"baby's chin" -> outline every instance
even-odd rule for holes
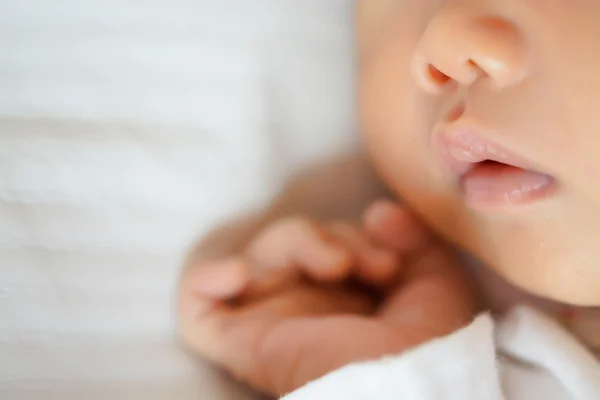
[[[539,245],[515,238],[501,244],[492,241],[490,245],[471,250],[477,259],[483,260],[482,264],[492,269],[509,284],[526,293],[545,300],[582,307],[595,307],[600,306],[600,281],[598,275],[598,269],[595,265],[581,263],[575,266],[573,261],[583,258],[566,252],[553,252],[543,253],[533,250]],[[464,248],[468,248],[467,243]]]
[[[556,221],[540,220],[525,218],[478,218],[461,207],[444,203],[447,207],[441,215],[438,209],[444,205],[438,204],[437,210],[420,208],[422,215],[439,234],[477,260],[481,268],[490,268],[509,284],[527,293],[544,299],[567,304],[588,307],[600,307],[600,264],[595,260],[600,260],[600,248],[589,234],[581,239],[581,227]],[[454,215],[451,220],[443,215]]]

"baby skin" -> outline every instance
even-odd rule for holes
[[[466,279],[451,250],[429,232],[410,214],[394,203],[380,200],[367,209],[361,225],[339,222],[320,224],[305,218],[292,218],[276,222],[261,233],[239,255],[207,264],[191,266],[184,276],[179,298],[180,326],[184,341],[193,351],[261,391],[274,395],[284,394],[347,364],[401,352],[433,338],[450,333],[469,322],[474,312],[474,303]]]
[[[471,320],[476,308],[462,270],[444,240],[481,260],[508,284],[534,296],[589,312],[600,307],[600,184],[600,111],[600,50],[600,2],[596,0],[360,0],[356,2],[359,112],[367,150],[382,179],[410,211],[390,202],[376,202],[366,212],[361,226],[344,223],[323,224],[303,218],[278,221],[257,237],[242,253],[232,258],[190,268],[184,276],[179,298],[181,335],[190,349],[259,389],[277,396],[347,364],[394,354],[461,328]]]

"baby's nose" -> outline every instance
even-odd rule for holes
[[[525,79],[528,73],[529,50],[521,31],[512,23],[503,18],[479,14],[465,8],[447,6],[442,8],[430,22],[416,48],[412,62],[413,73],[419,85],[428,92],[439,93],[458,84],[468,86],[483,77],[489,78],[495,87],[502,88],[516,84]]]

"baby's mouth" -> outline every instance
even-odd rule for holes
[[[549,175],[536,170],[527,162],[520,157],[502,148],[483,139],[477,133],[462,129],[445,132],[437,135],[439,152],[443,162],[458,179],[460,190],[465,201],[471,208],[488,210],[492,209],[503,210],[517,206],[527,205],[546,198],[551,195],[553,189],[556,185],[555,179]]]

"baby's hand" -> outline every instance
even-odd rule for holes
[[[265,230],[239,256],[190,268],[184,276],[179,296],[180,328],[183,340],[192,351],[227,370],[240,379],[265,392],[276,395],[284,394],[347,364],[399,353],[430,339],[450,333],[469,321],[474,311],[470,290],[453,254],[433,237],[402,208],[389,202],[377,202],[366,211],[362,227],[339,223],[323,226],[303,218],[279,221]]]

